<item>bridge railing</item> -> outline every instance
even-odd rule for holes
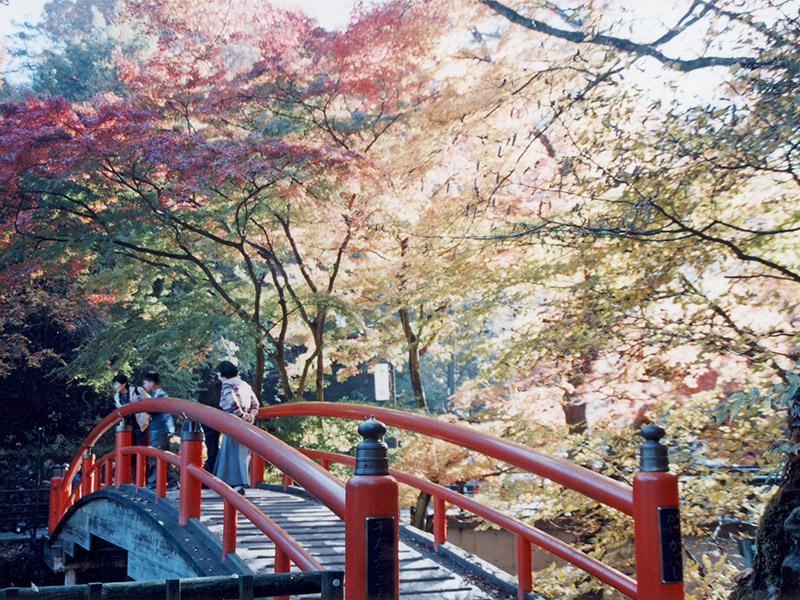
[[[430,494],[433,500],[434,510],[433,534],[435,550],[447,540],[446,513],[446,502],[459,507],[516,535],[517,539],[517,558],[519,587],[521,592],[531,591],[532,584],[531,571],[531,543],[543,549],[583,570],[632,598],[636,598],[636,581],[630,577],[533,526],[474,500],[448,488],[391,468],[390,473],[398,482]],[[312,458],[319,460],[321,464],[338,463],[354,467],[356,462],[354,457],[335,453],[306,449],[301,449],[303,453]]]
[[[346,522],[346,557],[362,555],[365,547],[363,525],[379,503],[366,502],[368,477],[353,477],[345,486],[309,457],[266,432],[214,408],[179,399],[159,398],[129,404],[109,415],[94,428],[62,476],[51,479],[51,532],[73,502],[98,486],[131,482],[131,456],[136,454],[135,482],[143,486],[147,456],[157,458],[157,497],[163,497],[167,463],[181,467],[180,522],[200,516],[200,492],[203,482],[225,498],[224,549],[235,548],[235,515],[239,512],[263,526],[264,533],[275,535],[276,545],[281,545],[275,568],[285,568],[288,557],[302,568],[320,568],[304,558],[279,533],[265,515],[222,482],[201,470],[202,434],[195,426],[198,422],[212,427],[252,450],[251,485],[262,479],[265,459],[312,494]],[[664,430],[652,434],[643,448],[643,469],[629,486],[563,460],[539,453],[522,445],[428,417],[383,408],[339,403],[293,403],[260,409],[259,418],[286,416],[321,416],[362,420],[374,414],[388,425],[434,437],[472,449],[568,487],[633,517],[637,580],[635,580],[524,523],[435,485],[395,471],[394,477],[433,494],[436,514],[435,537],[437,546],[447,538],[444,523],[445,502],[455,503],[503,526],[517,535],[519,563],[519,598],[531,589],[531,544],[536,544],[579,567],[636,600],[677,600],[683,598],[677,478],[666,470],[666,449],[657,442]],[[150,448],[130,446],[130,431],[118,430],[116,450],[95,462],[90,451],[99,438],[123,418],[137,412],[164,412],[182,416],[191,427],[182,433],[180,456]],[[382,512],[372,516],[387,517],[386,506],[392,506],[395,522],[397,511],[396,483],[386,487],[375,478],[374,492],[383,498]],[[364,557],[346,560],[346,577],[350,584],[344,591],[360,589],[363,584],[350,574],[351,563],[363,573]],[[316,455],[322,464],[335,460],[350,462],[348,457]],[[83,472],[79,486],[71,485],[79,469]],[[351,538],[350,526],[361,528]],[[357,501],[349,502],[351,486]]]
[[[47,520],[47,489],[20,489],[0,490],[0,504],[3,508],[0,518],[0,532],[13,531],[20,533],[29,530],[33,531],[43,526]]]
[[[102,420],[85,439],[82,453],[76,455],[63,474],[51,479],[50,533],[55,528],[68,509],[83,496],[105,487],[133,483],[140,487],[146,486],[146,469],[148,457],[156,460],[156,501],[166,495],[166,478],[167,464],[180,468],[179,523],[186,525],[190,517],[199,517],[201,509],[201,488],[203,484],[221,496],[224,502],[223,511],[222,559],[236,548],[237,517],[240,513],[275,543],[275,573],[289,573],[292,563],[305,572],[324,570],[322,566],[295,540],[263,512],[221,480],[201,468],[202,434],[196,424],[206,423],[291,472],[293,477],[316,490],[330,508],[344,514],[344,485],[302,454],[265,432],[219,410],[184,400],[159,398],[144,401],[123,407]],[[185,426],[181,434],[181,455],[149,447],[131,446],[131,431],[123,426],[117,426],[115,449],[97,460],[90,451],[99,438],[126,416],[139,411],[172,413],[186,418]],[[73,484],[78,473],[81,481]],[[137,461],[132,465],[132,456]]]
[[[325,569],[302,546],[263,512],[221,480],[195,464],[189,464],[187,468],[190,475],[218,494],[224,501],[223,512],[222,562],[227,554],[236,550],[237,515],[241,514],[251,522],[275,544],[275,573],[288,573],[292,562],[303,571],[320,571]],[[130,468],[122,468],[116,481],[110,476],[117,456],[136,458],[134,483],[138,487],[145,487],[147,456],[156,459],[156,475],[155,492],[156,498],[166,497],[166,468],[169,464],[180,468],[180,456],[171,452],[149,447],[129,446],[130,434],[121,428],[117,449],[95,461],[89,453],[85,453],[81,465],[81,485],[74,486],[64,508],[69,508],[81,497],[108,486],[119,486],[128,481],[124,473],[130,473]]]
[[[532,590],[531,544],[535,544],[591,574],[631,598],[639,600],[682,600],[684,596],[682,573],[682,549],[678,511],[677,477],[667,472],[666,448],[657,442],[664,433],[658,428],[647,431],[643,451],[643,468],[634,478],[633,487],[567,461],[540,453],[521,444],[487,435],[469,428],[420,415],[379,407],[338,403],[289,403],[263,408],[257,413],[260,419],[287,416],[319,416],[359,420],[374,416],[388,425],[436,438],[476,451],[557,483],[633,517],[634,521],[634,543],[637,579],[632,578],[535,528],[442,487],[397,471],[391,473],[397,480],[432,494],[434,501],[434,538],[436,546],[446,540],[445,502],[456,504],[514,533],[517,537],[518,577],[519,597]],[[334,461],[353,464],[352,458],[334,454],[305,451],[325,464]]]

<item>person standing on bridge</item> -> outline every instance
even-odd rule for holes
[[[258,399],[249,384],[238,377],[238,368],[229,361],[222,361],[215,370],[217,376],[221,383],[220,400],[220,408],[227,413],[234,414],[249,423],[253,423],[259,407]],[[225,435],[220,447],[213,473],[244,496],[244,488],[248,481],[248,449],[229,437]]]
[[[149,394],[144,389],[135,386],[131,389],[128,378],[123,374],[118,374],[112,378],[112,386],[115,393],[114,398],[115,407],[119,408],[125,405],[145,398],[149,398]],[[149,446],[149,429],[150,414],[143,412],[125,417],[125,424],[132,428],[132,445],[137,446]]]
[[[208,424],[203,423],[202,426],[206,448],[206,460],[204,464],[204,469],[213,475],[218,453],[220,433]],[[199,398],[199,403],[218,409],[219,403],[221,392],[221,384],[215,374],[213,384],[205,390]]]
[[[166,451],[170,450],[170,438],[175,432],[173,416],[168,413],[151,413],[149,426],[150,438],[150,447]],[[145,374],[142,378],[142,387],[149,393],[151,398],[163,398],[168,396],[161,386],[159,373],[151,372]],[[178,484],[178,475],[174,466],[167,464],[167,489],[174,489]],[[148,487],[154,488],[156,483],[156,470],[154,466],[154,459],[150,458],[148,462]]]

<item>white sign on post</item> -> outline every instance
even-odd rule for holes
[[[389,365],[388,363],[379,363],[374,366],[375,394],[375,400],[379,402],[384,402],[391,399],[391,377]]]

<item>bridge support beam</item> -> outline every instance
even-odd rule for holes
[[[345,600],[397,600],[399,595],[398,530],[398,483],[388,472],[388,446],[382,440],[387,428],[381,423],[370,417],[359,426],[358,431],[366,439],[357,445],[355,472],[346,485],[345,552]]]
[[[633,507],[637,589],[637,600],[684,600],[684,591],[682,559],[683,550],[680,527],[678,477],[668,472],[668,449],[658,441],[666,434],[663,429],[653,424],[642,428],[642,435],[646,440],[641,449],[641,471],[635,475],[633,482]]]

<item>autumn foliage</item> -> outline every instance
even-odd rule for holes
[[[302,13],[262,3],[212,0],[104,3],[53,2],[44,30],[61,37],[62,53],[38,55],[39,77],[25,100],[0,105],[0,333],[0,375],[21,355],[34,365],[55,352],[34,347],[24,330],[26,318],[41,308],[64,329],[89,327],[92,332],[69,366],[76,375],[101,390],[114,372],[157,365],[187,397],[204,387],[198,376],[218,359],[236,357],[267,402],[328,397],[331,380],[363,375],[378,360],[393,362],[405,382],[400,405],[433,410],[625,479],[635,470],[635,427],[651,419],[665,423],[674,443],[676,470],[709,488],[685,488],[687,534],[717,539],[713,523],[736,521],[751,534],[767,495],[716,467],[778,469],[782,423],[796,388],[798,283],[797,69],[795,23],[768,2],[693,3],[684,14],[652,22],[629,3],[501,3],[488,0],[410,0],[358,6],[346,28],[332,32]],[[493,500],[506,508],[544,493],[543,518],[562,525],[568,511],[582,543],[600,553],[618,544],[618,520],[545,485],[521,483],[504,467],[455,449],[410,440],[396,455],[401,465],[444,484],[481,477]],[[91,94],[58,77],[66,57],[101,50],[65,24],[80,16],[107,48]],[[735,571],[719,552],[690,557],[695,598],[719,594]],[[563,598],[593,590],[581,574],[563,570],[543,576]],[[300,425],[282,434],[327,446],[352,441],[335,428],[313,434]],[[747,501],[737,509],[730,505],[735,494]]]

